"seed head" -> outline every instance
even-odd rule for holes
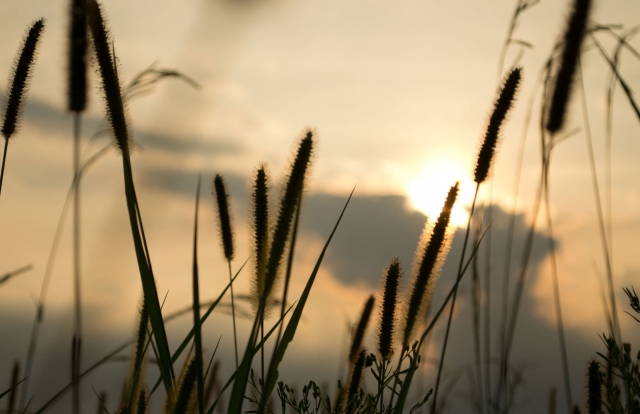
[[[295,158],[293,162],[285,185],[283,197],[282,197],[277,220],[273,234],[266,269],[265,286],[261,301],[265,301],[270,294],[276,279],[279,270],[286,245],[289,239],[289,235],[295,211],[298,204],[301,199],[307,173],[310,163],[314,145],[313,134],[312,130],[307,130],[299,145]]]
[[[403,274],[401,266],[397,258],[393,258],[386,270],[383,279],[382,305],[380,315],[377,349],[379,354],[383,360],[387,360],[393,355],[393,348],[396,331],[396,313],[398,298],[399,281]]]
[[[563,41],[563,49],[558,70],[555,79],[555,85],[548,111],[547,118],[547,130],[552,133],[559,131],[562,127],[564,122],[567,105],[570,97],[574,76],[579,61],[580,51],[591,7],[591,0],[574,0],[572,13],[569,19]]]
[[[69,54],[68,67],[68,109],[73,112],[80,112],[84,110],[86,105],[87,85],[86,63],[87,53],[87,0],[71,0],[70,9],[69,29],[68,50]]]
[[[353,364],[362,348],[362,343],[367,326],[371,316],[374,305],[375,300],[373,296],[370,296],[366,302],[359,321],[354,331],[353,338],[348,358],[349,362]]]
[[[2,134],[6,140],[10,139],[14,134],[18,128],[20,117],[23,109],[24,99],[28,89],[32,71],[33,64],[36,58],[36,54],[39,40],[44,27],[45,19],[39,19],[32,24],[27,33],[23,41],[22,45],[13,65],[6,95],[8,97],[4,109],[4,119],[2,127]]]
[[[233,235],[231,221],[231,217],[229,209],[229,198],[223,178],[221,175],[217,174],[214,179],[213,186],[216,203],[218,212],[219,224],[224,254],[227,260],[232,260],[234,254]]]
[[[261,165],[256,172],[254,182],[252,188],[252,205],[251,209],[252,225],[252,236],[253,241],[252,250],[252,258],[254,262],[254,279],[252,295],[254,299],[253,304],[256,310],[264,289],[266,265],[268,257],[269,241],[269,214],[268,195],[269,189],[267,169],[265,165]]]
[[[128,156],[130,152],[130,145],[129,131],[126,113],[126,109],[121,92],[121,87],[116,67],[116,60],[112,53],[111,47],[112,43],[102,13],[100,5],[94,0],[88,0],[87,6],[88,10],[88,18],[94,46],[95,54],[102,83],[102,90],[106,103],[106,115],[112,128],[112,132],[118,147],[124,156]]]
[[[418,319],[418,315],[428,306],[433,288],[435,284],[439,267],[446,257],[447,243],[447,230],[450,220],[452,209],[458,195],[458,182],[450,188],[442,210],[432,230],[426,225],[419,248],[417,249],[412,286],[405,318],[402,346],[408,347]]]
[[[488,176],[494,156],[497,143],[500,133],[500,129],[514,101],[521,78],[521,68],[514,68],[509,72],[504,81],[498,97],[495,102],[494,108],[490,118],[482,145],[477,160],[474,176],[474,181],[479,184],[483,182]]]
[[[587,402],[586,406],[588,414],[597,414],[601,413],[602,407],[602,379],[600,371],[600,364],[595,360],[591,360],[588,365],[587,376]]]

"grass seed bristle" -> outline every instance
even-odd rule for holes
[[[353,364],[362,348],[362,344],[365,332],[369,322],[374,306],[375,300],[374,296],[370,296],[367,300],[363,309],[361,316],[357,325],[353,333],[353,338],[351,344],[350,351],[348,357],[348,361]]]
[[[389,360],[393,353],[393,348],[396,331],[396,312],[398,301],[398,297],[399,281],[403,274],[402,268],[397,258],[393,258],[386,270],[383,279],[382,305],[380,315],[377,348],[379,354],[383,360]]]
[[[252,221],[252,259],[254,262],[254,282],[252,288],[252,303],[255,309],[257,309],[261,296],[264,290],[266,267],[268,257],[269,241],[269,180],[267,170],[265,165],[261,165],[256,172],[254,181],[252,187],[251,213]]]
[[[87,30],[87,0],[72,0],[70,10],[68,49],[69,57],[68,64],[68,110],[74,112],[81,112],[86,108],[87,94],[87,45],[88,41]]]
[[[500,134],[500,128],[506,118],[509,111],[513,104],[521,78],[521,68],[514,68],[509,72],[504,81],[498,97],[495,102],[494,108],[489,121],[481,148],[478,155],[474,176],[474,181],[479,184],[486,180],[490,170],[496,147]]]
[[[229,261],[233,260],[234,253],[233,234],[231,222],[231,216],[229,208],[229,197],[223,177],[218,174],[214,177],[213,188],[218,212],[219,226],[221,237],[223,250],[225,258]]]
[[[570,96],[574,77],[579,61],[580,51],[584,36],[591,7],[591,0],[574,0],[572,12],[568,22],[566,31],[563,40],[563,48],[558,69],[555,78],[555,84],[547,116],[547,123],[546,127],[549,132],[554,133],[560,130],[563,126],[565,118],[566,109]]]
[[[136,414],[146,414],[148,411],[147,394],[146,389],[142,388],[138,396],[136,407]]]
[[[184,364],[188,364],[181,377],[177,386],[177,393],[175,399],[175,403],[172,409],[166,409],[167,413],[180,414],[190,412],[190,409],[195,408],[196,398],[196,390],[197,374],[196,359],[192,358],[187,360]]]
[[[91,32],[98,68],[102,82],[102,90],[106,103],[106,115],[112,128],[112,132],[119,150],[126,156],[129,156],[131,143],[127,117],[126,107],[122,97],[121,88],[116,67],[116,60],[111,51],[111,40],[102,14],[101,7],[95,0],[88,0],[87,7],[89,19],[89,25]]]
[[[27,92],[32,72],[33,64],[36,58],[36,54],[40,37],[44,27],[45,20],[42,18],[33,23],[29,29],[24,39],[13,65],[6,95],[8,97],[5,104],[2,129],[2,134],[6,140],[10,139],[18,129],[20,118],[24,104],[24,98]]]
[[[587,376],[587,402],[586,406],[588,414],[597,414],[601,412],[602,408],[602,379],[600,369],[600,364],[595,360],[591,360],[588,365]]]
[[[449,191],[441,213],[431,231],[426,226],[419,248],[417,249],[412,278],[413,280],[404,321],[403,347],[407,347],[415,330],[419,314],[428,304],[436,280],[437,272],[446,255],[447,241],[447,230],[449,223],[452,209],[457,197],[459,184],[457,182]]]
[[[299,144],[295,159],[291,165],[290,170],[281,201],[277,220],[273,234],[266,269],[265,284],[263,293],[261,298],[261,302],[265,303],[271,292],[277,276],[288,240],[292,222],[296,208],[301,197],[304,188],[305,180],[312,156],[314,143],[312,130],[307,130],[304,137]]]
[[[365,349],[362,349],[359,354],[353,367],[350,378],[347,396],[344,406],[346,406],[346,412],[351,413],[356,411],[355,402],[355,397],[359,390],[363,372],[365,367],[365,362],[367,354]]]

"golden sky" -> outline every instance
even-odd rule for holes
[[[472,167],[499,82],[499,57],[515,2],[492,0],[417,1],[340,0],[104,0],[124,83],[152,63],[186,73],[202,86],[197,90],[176,79],[164,80],[153,93],[130,103],[131,122],[139,147],[134,154],[133,167],[159,290],[169,293],[165,309],[169,312],[189,305],[193,202],[198,172],[208,182],[214,173],[225,173],[231,184],[238,238],[237,268],[248,255],[246,216],[249,178],[258,162],[267,162],[277,183],[303,128],[313,126],[319,135],[300,245],[294,293],[300,291],[343,199],[356,184],[356,211],[340,230],[359,232],[335,240],[340,249],[327,258],[291,359],[303,361],[305,352],[316,355],[309,369],[324,369],[321,378],[334,379],[347,341],[346,324],[356,319],[367,296],[375,291],[384,265],[397,254],[408,271],[425,216],[437,214],[450,185],[461,180],[461,202],[453,216],[455,224],[463,227],[473,194]],[[0,4],[0,85],[4,85],[25,27],[43,15],[47,25],[33,77],[22,129],[10,146],[0,207],[1,273],[32,263],[34,270],[0,287],[1,310],[25,322],[8,347],[22,356],[53,236],[71,179],[71,117],[65,116],[65,62],[66,2],[58,0],[3,0]],[[579,96],[575,93],[566,131],[578,131],[554,150],[551,168],[551,214],[554,221],[565,323],[576,354],[572,358],[574,394],[580,395],[584,359],[603,348],[596,334],[606,330],[596,273],[605,274]],[[114,150],[92,167],[82,183],[83,296],[87,309],[87,330],[100,339],[99,330],[116,332],[115,344],[130,333],[140,289],[123,196],[119,154]],[[640,274],[640,184],[640,125],[619,86],[614,97],[611,182],[611,227],[613,234],[613,266],[625,339],[640,339],[624,310],[628,309],[620,287],[634,284]],[[518,153],[530,99],[534,96],[541,68],[563,27],[568,1],[543,0],[521,16],[514,36],[532,47],[512,46],[505,55],[505,69],[515,62],[524,68],[524,80],[515,109],[503,132],[491,183],[480,192],[481,202],[512,210]],[[529,279],[519,345],[543,331],[547,351],[557,357],[549,260],[541,243],[535,265],[539,270]],[[609,67],[589,41],[583,58],[586,98],[601,194],[605,197],[605,117]],[[48,296],[50,336],[64,343],[71,328],[71,237],[66,227]],[[203,197],[200,246],[204,298],[215,297],[227,276],[219,246],[211,197]],[[529,223],[540,167],[538,96],[526,142],[517,208],[522,225]],[[601,0],[595,4],[592,23],[619,24],[618,33],[640,23],[640,3],[634,0]],[[551,375],[561,384],[557,363],[536,361],[528,402],[546,393],[544,375]],[[82,131],[85,145],[102,118],[102,101],[94,92]],[[620,71],[633,90],[640,88],[640,61],[625,51]],[[220,315],[210,333],[212,342],[221,334],[224,353],[230,352],[228,317]],[[611,54],[616,42],[605,31],[595,35]],[[103,136],[87,147],[90,155],[109,142]],[[458,319],[469,318],[468,299],[460,303]],[[540,214],[538,237],[543,241],[545,217]],[[16,324],[0,325],[3,335],[10,335]],[[249,291],[246,277],[239,281],[238,291]],[[496,219],[496,238],[504,233]],[[185,325],[169,332],[178,336]],[[444,272],[442,287],[451,281]],[[3,357],[0,368],[12,363]]]

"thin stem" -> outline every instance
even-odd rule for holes
[[[81,369],[80,365],[81,361],[82,328],[81,317],[81,297],[80,256],[80,191],[79,180],[74,180],[73,211],[73,263],[74,285],[74,345],[72,376],[73,385],[72,394],[72,408],[74,414],[79,414],[79,391],[80,384],[77,380]],[[77,177],[80,169],[80,143],[81,113],[77,112],[74,115],[73,169],[74,173],[74,178]]]
[[[395,391],[399,381],[399,376],[403,360],[404,360],[405,354],[408,354],[409,347],[404,347],[401,352],[396,370],[394,374],[394,384],[392,390],[391,396],[387,411],[388,412],[390,413],[393,405],[395,394],[396,396],[396,391]]]
[[[482,404],[484,412],[488,413],[490,410],[491,384],[491,257],[492,253],[491,234],[491,230],[489,230],[487,242],[485,270],[485,288],[486,296],[485,300],[484,341],[484,382],[483,387],[484,395],[480,397],[483,399]],[[491,222],[493,218],[493,186],[494,181],[491,181],[491,192],[488,213],[486,218],[487,222]],[[481,223],[485,221],[484,218]]]
[[[265,368],[264,359],[265,361],[264,352],[264,347],[263,345],[261,348],[261,375],[263,386],[264,386],[266,380],[264,374]],[[260,323],[261,336],[261,340],[264,346],[264,318],[263,317]]]
[[[269,369],[267,376],[275,366],[273,366],[284,328],[284,321],[286,305],[291,274],[294,253],[296,241],[299,222],[302,199],[302,196],[297,201],[294,223],[289,251],[283,291],[283,295],[281,303],[281,319],[283,322],[280,326],[274,347],[272,359],[271,358]]]
[[[572,402],[573,404],[570,382],[568,360],[563,322],[558,276],[556,256],[555,252],[554,237],[550,208],[549,183],[550,151],[546,158],[544,180],[544,192],[547,222],[548,234],[549,252],[551,257],[552,271],[552,275],[554,287],[554,299],[556,311],[557,325],[559,335],[561,359],[562,363],[567,407],[568,412],[571,412]]]
[[[457,294],[458,287],[457,284],[453,291],[453,295],[451,305],[443,346],[436,382],[432,403],[431,413],[436,413],[436,404],[439,388],[441,377],[450,330]],[[469,217],[463,245],[463,248],[459,264],[456,281],[461,279],[467,243],[476,202],[480,186],[480,183],[477,183]]]
[[[4,175],[4,171],[5,167],[8,144],[9,140],[5,138],[5,142],[3,154],[1,170],[0,171],[0,194],[1,194]]]
[[[236,370],[239,366],[238,358],[237,335],[236,326],[235,307],[234,300],[233,281],[233,277],[231,265],[231,261],[228,259],[228,265],[229,275],[231,286],[230,285],[231,298],[232,316],[234,336],[234,344],[235,356]]]
[[[610,297],[612,309],[612,314],[615,330],[613,334],[618,336],[617,340],[622,341],[619,323],[613,283],[612,273],[611,254],[608,246],[603,213],[595,163],[595,159],[589,122],[582,70],[581,59],[579,65],[580,74],[579,79],[581,87],[581,97],[586,139],[588,148],[591,171],[592,183],[594,191],[600,234],[610,292]]]
[[[542,197],[543,180],[545,179],[541,173],[541,178],[535,199],[531,224],[525,242],[522,261],[519,271],[518,278],[513,303],[512,313],[507,326],[503,348],[503,353],[501,356],[501,368],[495,402],[497,404],[504,385],[505,386],[508,363],[519,309],[529,262],[531,255],[537,219]],[[508,395],[505,391],[504,398]]]

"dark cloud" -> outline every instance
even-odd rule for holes
[[[332,270],[336,277],[346,284],[364,282],[373,289],[377,288],[383,270],[393,257],[398,257],[405,267],[410,264],[426,218],[422,213],[408,211],[405,207],[406,198],[394,195],[382,196],[353,196],[324,261],[324,265]],[[312,194],[307,199],[304,206],[302,222],[302,229],[318,234],[323,238],[328,237],[347,198],[324,194]]]
[[[230,138],[224,137],[212,137],[208,138],[195,136],[176,136],[142,129],[134,128],[134,138],[137,144],[144,148],[183,156],[194,155],[211,156],[225,154],[239,154],[244,150],[239,144]],[[59,108],[37,99],[29,99],[25,109],[24,122],[38,128],[49,132],[53,131],[71,135],[72,129],[72,118],[69,113]],[[85,116],[83,118],[83,132],[92,133],[102,130],[106,127],[102,118]]]
[[[406,271],[410,269],[418,242],[427,218],[423,214],[406,208],[407,201],[404,196],[389,196],[354,196],[351,201],[325,259],[324,264],[332,270],[336,277],[347,284],[364,282],[374,290],[378,287],[380,276],[384,268],[393,257],[399,257]],[[327,238],[347,198],[324,194],[309,195],[305,207],[303,221],[303,229],[319,234],[322,238]],[[506,243],[509,221],[509,215],[496,205],[493,212],[492,236],[492,266],[499,274],[504,268]],[[456,272],[462,249],[463,229],[458,229],[453,239],[451,250],[441,272],[446,275]],[[524,240],[528,229],[523,215],[518,215],[515,220],[513,254],[513,264],[521,257],[519,253],[524,247]],[[534,238],[534,248],[532,252],[531,263],[534,270],[545,257],[548,241],[544,235],[538,232]]]

